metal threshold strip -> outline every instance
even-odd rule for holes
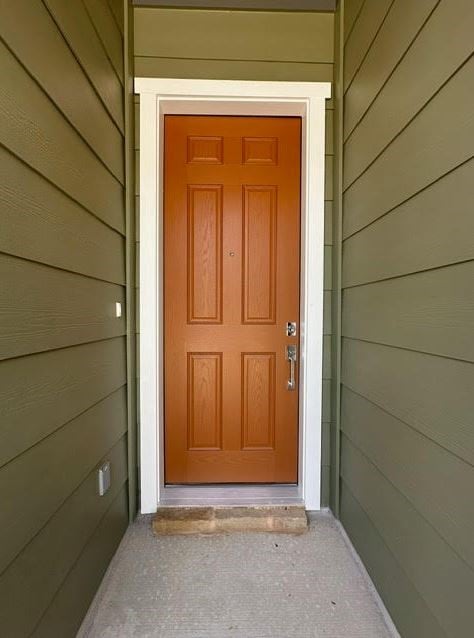
[[[200,506],[207,505],[211,506],[222,505],[228,506],[251,505],[303,505],[300,488],[296,485],[230,485],[169,485],[162,489],[159,507],[168,506]]]

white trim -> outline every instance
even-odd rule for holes
[[[140,94],[140,459],[141,513],[153,513],[164,498],[163,453],[162,290],[162,198],[163,118],[166,113],[228,115],[297,115],[302,117],[302,240],[300,349],[300,423],[299,494],[307,510],[320,510],[322,353],[323,337],[324,206],[325,132],[325,100],[331,95],[331,84],[324,81],[316,83],[194,80],[135,78],[135,91]]]

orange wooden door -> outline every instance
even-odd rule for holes
[[[298,383],[289,391],[290,362],[286,358],[286,346],[299,344],[297,336],[287,336],[286,322],[299,322],[300,213],[300,150],[301,122],[299,118],[165,116],[164,205],[165,483],[297,483],[298,441]]]

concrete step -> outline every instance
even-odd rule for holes
[[[278,505],[276,506],[260,506],[244,507],[240,506],[228,507],[164,507],[159,509],[152,522],[154,533],[158,535],[193,534],[208,534],[238,532],[267,532],[291,534],[304,534],[308,528],[308,523],[304,506],[300,505]]]

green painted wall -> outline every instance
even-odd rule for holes
[[[137,76],[224,79],[299,81],[332,81],[334,63],[334,13],[247,11],[191,10],[136,7],[134,11],[135,33],[135,71]],[[323,390],[323,450],[322,497],[324,506],[329,503],[329,436],[331,416],[331,351],[332,227],[333,173],[333,100],[327,102],[326,180],[325,285],[325,300]],[[136,156],[137,170],[139,159],[139,105],[136,97]],[[136,180],[136,191],[138,207],[138,180]]]
[[[74,636],[128,522],[127,471],[127,415],[126,320],[114,317],[115,302],[126,300],[126,218],[124,210],[124,103],[123,17],[122,0],[15,0],[0,0],[0,62],[2,85],[0,92],[0,436],[0,634],[13,638],[30,636]],[[112,487],[102,499],[97,495],[96,468],[105,458],[112,462]]]
[[[344,102],[337,102],[337,111],[343,117],[342,332],[341,473],[340,517],[404,638],[463,638],[472,635],[474,623],[473,593],[474,589],[474,427],[473,423],[474,355],[474,252],[473,177],[474,121],[472,103],[474,92],[474,61],[473,55],[474,4],[469,0],[346,0],[344,22]]]

